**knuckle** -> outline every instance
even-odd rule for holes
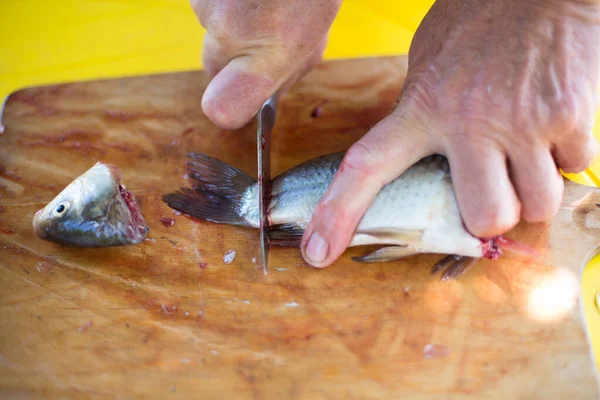
[[[206,28],[210,34],[216,42],[222,45],[229,45],[233,40],[232,35],[232,31],[227,28],[228,23],[218,23],[214,24],[210,22],[211,18],[207,17],[205,22]]]
[[[404,83],[404,87],[400,96],[407,106],[413,106],[420,109],[427,110],[433,110],[437,105],[436,96],[434,95],[435,87],[431,74],[426,67],[420,67],[409,71]]]
[[[591,136],[589,136],[587,141],[581,145],[577,144],[565,145],[568,146],[572,146],[567,153],[562,155],[557,161],[562,170],[567,173],[579,173],[587,169],[598,154],[598,142]]]
[[[348,219],[349,214],[346,208],[342,206],[338,207],[336,204],[337,202],[326,201],[319,204],[316,208],[314,214],[320,220],[324,222],[326,226],[335,229],[339,224]]]
[[[374,174],[379,170],[384,159],[384,154],[378,145],[363,138],[364,139],[354,144],[347,152],[340,167],[340,171],[342,172],[347,169],[357,172],[361,175],[369,176]]]
[[[519,219],[519,213],[500,203],[496,203],[489,205],[483,209],[475,211],[471,216],[471,218],[466,222],[469,229],[475,236],[485,238],[499,235],[509,230],[517,224]]]
[[[536,195],[536,199],[533,201],[525,201],[523,205],[522,216],[524,220],[531,223],[544,222],[552,218],[558,210],[560,203],[560,197],[554,195],[547,190],[539,190]]]
[[[577,132],[579,116],[580,114],[580,107],[578,101],[573,96],[566,94],[557,105],[557,109],[554,116],[555,129],[557,134],[563,134],[567,132]]]
[[[566,173],[579,173],[583,171],[587,168],[587,166],[580,163],[578,164],[572,164],[564,163],[561,167],[562,170]]]
[[[358,222],[357,217],[344,206],[342,198],[334,201],[324,201],[318,204],[315,208],[312,219],[315,231],[319,232],[333,244],[333,243],[354,231],[355,226]]]
[[[236,129],[242,126],[243,122],[238,118],[238,114],[229,112],[228,108],[222,106],[222,100],[218,97],[209,96],[211,97],[204,97],[201,103],[202,109],[207,117],[215,124],[223,129]]]
[[[560,167],[563,171],[567,173],[579,173],[585,171],[590,165],[594,157],[591,151],[587,151],[583,153],[582,157],[574,160],[564,160]]]

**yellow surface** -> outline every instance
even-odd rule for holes
[[[29,0],[11,1],[0,1],[0,102],[11,93],[24,87],[75,81],[178,71],[201,68],[201,50],[204,31],[197,22],[187,0],[65,0],[52,2]],[[394,0],[345,0],[332,29],[326,59],[403,54],[408,52],[410,41],[420,21],[434,0],[405,2]],[[600,290],[600,255],[590,263],[584,272],[583,281],[584,305],[591,337],[593,338],[596,360],[600,365],[600,312],[594,304],[594,294]],[[581,183],[600,187],[600,158],[586,173],[567,177]],[[600,138],[600,124],[596,124],[594,131],[596,138]]]

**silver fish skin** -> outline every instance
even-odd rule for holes
[[[483,256],[482,242],[467,231],[460,214],[452,186],[447,160],[441,156],[430,156],[417,163],[400,176],[383,187],[369,207],[358,225],[349,247],[367,245],[409,245],[420,253],[438,253],[477,257]],[[311,219],[315,208],[328,189],[342,161],[344,154],[340,153],[317,158],[298,166],[273,179],[269,217],[271,224],[278,225],[293,223],[304,229]],[[246,189],[239,212],[251,227],[257,228],[259,219],[257,184]]]
[[[48,204],[42,209],[36,212],[33,219],[33,228],[37,236],[43,240],[60,244],[65,246],[86,247],[109,247],[136,244],[144,240],[149,230],[141,211],[137,198],[120,183],[121,177],[119,170],[113,165],[97,162],[94,166],[73,181],[66,187]]]
[[[422,159],[397,178],[384,186],[378,194],[360,221],[349,246],[378,245],[388,246],[356,261],[388,261],[419,253],[431,253],[448,254],[459,258],[496,258],[499,252],[494,242],[479,239],[468,232],[461,217],[452,184],[448,162],[444,156],[434,155]],[[189,215],[209,221],[255,228],[259,228],[258,187],[255,179],[227,164],[203,154],[189,153],[191,160],[187,165],[189,176],[195,180],[195,186],[164,196],[163,200],[171,207]],[[314,209],[327,190],[340,166],[345,153],[337,153],[319,157],[300,164],[273,179],[269,215],[272,237],[276,240],[297,245],[304,229],[311,219]]]

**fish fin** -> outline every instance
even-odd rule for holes
[[[256,181],[251,177],[243,172],[221,161],[203,154],[189,153],[188,156],[192,159],[187,164],[188,174],[197,184],[192,188],[183,188],[176,192],[163,196],[163,201],[172,208],[191,216],[211,222],[250,227],[250,225],[238,212],[241,208],[244,194],[249,186],[253,185]]]
[[[186,162],[188,176],[197,182],[195,189],[215,195],[228,198],[239,202],[248,187],[256,183],[256,180],[242,171],[224,162],[204,154],[191,152],[187,154],[191,161]]]
[[[392,241],[415,242],[420,242],[422,239],[425,230],[413,230],[405,229],[407,230],[393,229],[389,229],[365,230],[361,230],[357,233],[366,235],[382,240],[388,239]]]
[[[300,245],[304,230],[303,228],[293,223],[288,223],[286,224],[274,225],[269,228],[269,238],[272,245],[284,247],[299,247]]]
[[[448,255],[441,260],[433,266],[432,270],[432,274],[435,274],[443,269],[445,271],[442,273],[441,280],[444,281],[454,279],[462,275],[471,267],[477,262],[478,258],[456,255]]]
[[[382,262],[395,260],[407,257],[412,255],[419,254],[421,251],[411,246],[388,246],[379,249],[371,253],[364,256],[358,257],[353,257],[352,260],[358,262]]]
[[[209,193],[205,193],[182,187],[179,191],[167,194],[162,199],[168,206],[187,215],[211,222],[225,224],[250,227],[250,224],[242,217],[237,212],[238,207],[236,202],[230,199],[212,195]]]

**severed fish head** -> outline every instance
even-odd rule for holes
[[[47,205],[36,213],[33,219],[33,227],[37,236],[44,240],[57,243],[62,245],[84,247],[106,247],[136,244],[144,240],[149,230],[141,211],[138,202],[133,195],[122,186],[120,182],[121,178],[119,170],[114,166],[99,162],[72,182]]]

